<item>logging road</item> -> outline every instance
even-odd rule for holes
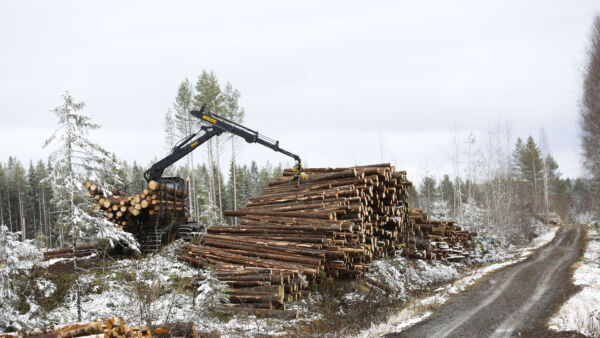
[[[581,225],[570,225],[562,227],[551,242],[526,260],[490,274],[479,281],[469,289],[444,305],[425,320],[398,333],[390,333],[387,337],[504,337],[516,336],[535,337],[562,336],[547,329],[546,320],[578,289],[571,283],[571,266],[582,256],[584,249],[584,237],[585,231]]]

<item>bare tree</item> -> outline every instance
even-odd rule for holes
[[[581,116],[580,123],[581,130],[582,150],[585,168],[593,177],[595,182],[600,181],[600,17],[597,16],[593,24],[591,35],[591,45],[588,54],[589,59],[585,71],[585,77],[583,85],[583,93],[580,116]]]
[[[540,141],[541,149],[543,164],[543,182],[544,204],[544,210],[546,215],[550,214],[549,213],[549,170],[547,161],[549,152],[547,139],[544,128],[542,127],[540,132],[540,136],[541,140]]]

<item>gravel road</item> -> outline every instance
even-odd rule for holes
[[[531,337],[572,336],[569,334],[555,333],[546,329],[546,321],[577,289],[571,282],[571,266],[583,255],[585,229],[580,225],[569,225],[561,228],[552,242],[540,249],[527,260],[495,272],[483,278],[468,290],[458,295],[440,308],[425,320],[412,326],[401,332],[386,335],[390,337],[502,337],[520,336]]]

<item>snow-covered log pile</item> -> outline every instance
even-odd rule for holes
[[[43,254],[44,256],[44,260],[48,260],[58,258],[66,258],[81,257],[88,256],[96,252],[94,246],[89,245],[87,246],[79,246],[74,248],[72,247],[61,249],[45,251]]]
[[[409,217],[414,236],[409,237],[408,243],[405,247],[405,254],[411,258],[428,259],[461,260],[469,255],[468,250],[471,238],[477,234],[467,230],[463,230],[451,220],[443,221],[429,220],[429,216],[420,209],[409,209]]]
[[[13,333],[1,334],[2,337],[53,337],[140,337],[152,337],[152,334],[146,325],[135,327],[129,327],[121,317],[112,317],[103,322],[98,322],[70,324],[53,326],[23,330]]]
[[[89,195],[91,195],[96,201],[95,210],[102,210],[110,221],[121,228],[134,227],[138,222],[134,222],[134,218],[143,219],[166,212],[168,212],[178,218],[186,219],[188,210],[185,201],[187,194],[183,191],[179,190],[170,185],[160,184],[155,181],[149,181],[147,188],[140,193],[133,195],[128,195],[115,189],[110,196],[109,196],[99,189],[96,184],[89,182],[84,183]]]

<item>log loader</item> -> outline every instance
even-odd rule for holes
[[[177,237],[188,238],[193,232],[199,232],[204,229],[204,225],[198,223],[194,216],[189,213],[189,199],[188,194],[189,186],[182,177],[163,177],[164,170],[185,156],[213,137],[226,132],[242,137],[246,142],[259,144],[293,158],[296,162],[293,168],[295,173],[290,182],[295,184],[308,179],[308,175],[304,173],[300,157],[280,147],[279,142],[266,137],[251,129],[207,110],[204,104],[200,110],[191,110],[191,115],[205,122],[198,131],[182,139],[174,146],[169,154],[154,164],[144,173],[144,177],[148,184],[155,186],[160,200],[160,210],[151,219],[139,220],[139,230],[138,237],[141,241],[142,250],[148,254],[160,250],[161,246]]]

